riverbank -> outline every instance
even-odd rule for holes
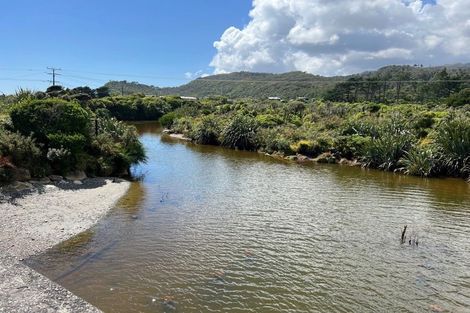
[[[354,160],[359,160],[364,167],[422,177],[456,177],[468,179],[470,175],[469,155],[470,151],[470,118],[467,107],[453,108],[438,104],[430,106],[418,104],[335,103],[319,101],[308,102],[294,101],[288,103],[259,101],[237,101],[233,103],[207,100],[198,105],[182,107],[163,116],[160,120],[162,126],[168,128],[170,133],[179,133],[199,144],[219,145],[229,148],[282,155],[294,159],[316,159],[320,162],[331,163],[335,160],[355,164]]]
[[[130,183],[126,181],[98,178],[84,180],[81,185],[71,183],[65,184],[38,184],[23,194],[5,195],[0,200],[0,214],[2,218],[0,222],[0,312],[101,312],[89,304],[30,268],[23,263],[25,259],[46,250],[59,243],[84,231],[92,226],[102,218],[128,190]]]

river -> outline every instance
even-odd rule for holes
[[[106,312],[339,312],[470,312],[470,185],[459,179],[424,179],[339,165],[297,164],[276,160],[260,154],[185,143],[162,135],[156,124],[146,123],[137,125],[148,154],[148,162],[132,169],[140,178],[112,212],[95,227],[79,236],[60,245],[32,262],[39,271]],[[400,236],[404,225],[408,225],[407,242],[401,245]],[[410,245],[409,238],[420,243]]]

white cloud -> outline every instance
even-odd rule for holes
[[[326,75],[347,74],[371,69],[390,64],[440,64],[470,61],[470,13],[468,0],[440,0],[434,5],[418,0],[254,0],[250,14],[251,21],[243,28],[230,27],[224,32],[219,40],[214,43],[217,52],[211,63],[215,73],[223,73],[237,71],[280,72],[297,70]]]
[[[196,72],[188,72],[184,73],[185,78],[189,80],[193,80],[197,78],[203,78],[208,76],[211,75],[203,72],[205,71],[200,70]]]

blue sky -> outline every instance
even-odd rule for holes
[[[62,68],[63,77],[58,78],[66,86],[86,85],[103,85],[108,78],[133,80],[160,85],[178,85],[188,81],[185,76],[185,72],[212,71],[208,66],[216,51],[213,47],[213,43],[228,26],[242,27],[249,21],[248,13],[251,7],[251,0],[205,0],[197,1],[173,0],[169,1],[157,0],[137,0],[133,1],[109,0],[50,0],[46,1],[28,0],[17,0],[2,2],[0,57],[0,92],[9,93],[21,86],[44,90],[48,83],[27,80],[47,80],[46,67],[53,66]],[[127,74],[123,76],[103,76],[94,73]]]
[[[15,0],[2,2],[0,22],[1,37],[0,46],[0,93],[13,93],[19,86],[42,91],[49,85],[45,67],[52,66],[61,68],[59,80],[64,87],[87,85],[97,88],[112,79],[134,81],[161,86],[181,85],[203,74],[224,73],[237,71],[274,72],[302,71],[326,76],[350,74],[375,69],[392,64],[422,64],[426,66],[470,62],[470,13],[467,0],[220,0],[137,0],[133,1],[113,0]]]

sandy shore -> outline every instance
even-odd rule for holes
[[[41,252],[91,227],[111,209],[119,198],[125,194],[131,183],[124,181],[114,182],[110,179],[89,179],[79,186],[71,184],[65,186],[45,185],[24,196],[0,202],[0,312],[101,312],[94,307],[25,265],[22,260]]]

